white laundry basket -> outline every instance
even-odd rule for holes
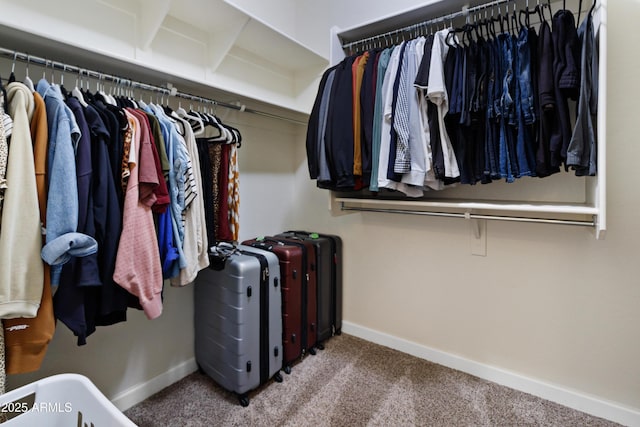
[[[109,426],[136,426],[104,396],[92,382],[84,376],[77,374],[59,374],[35,382],[6,393],[0,396],[0,427],[21,426],[45,426],[49,427],[68,426],[92,426],[96,427]]]

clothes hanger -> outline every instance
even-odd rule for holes
[[[538,14],[540,18],[540,24],[543,20],[541,14],[541,8],[540,4],[538,0],[538,4],[531,10],[529,9],[528,0],[527,0],[526,9],[520,11],[518,19],[521,26],[525,26],[526,28],[530,28],[530,16],[533,15]],[[523,24],[522,18],[523,14],[526,17]]]
[[[576,27],[579,27],[580,22],[580,18],[582,7],[582,0],[579,1],[578,13],[576,21]]]
[[[84,70],[86,74],[86,81],[82,79],[82,74],[81,72],[80,81],[81,79],[80,86],[80,92],[84,99],[88,104],[92,104],[95,100],[94,95],[95,94],[91,93],[90,86],[91,82],[90,80],[90,76],[87,70]],[[86,88],[84,87],[85,85],[86,83]]]
[[[218,135],[210,136],[212,137],[207,137],[207,142],[221,142],[226,139],[226,135],[217,122],[214,118],[214,116],[207,111],[206,107],[203,107],[205,111],[199,111],[195,113],[201,117],[205,126],[205,131],[207,127],[211,127],[218,130]]]
[[[475,34],[475,40],[477,41],[481,39],[483,35],[478,32],[478,15],[474,13],[473,18],[473,24],[469,24],[469,27],[471,31]]]
[[[179,102],[179,107],[175,112],[178,117],[183,119],[188,122],[193,131],[194,135],[196,136],[200,135],[204,133],[204,124],[201,118],[191,115],[181,106],[181,102]]]
[[[46,81],[46,74],[47,68],[49,65],[49,60],[46,60],[45,58],[45,65],[43,70],[42,79]]]
[[[63,68],[63,72],[61,73],[60,82],[60,90],[65,100],[71,96],[71,95],[66,89],[64,86],[64,74],[66,71],[66,65],[64,64],[62,64]]]
[[[477,39],[480,40],[484,41],[485,40],[485,36],[484,32],[486,31],[487,39],[489,35],[489,33],[487,21],[487,9],[485,6],[484,11],[484,18],[482,18],[481,14],[477,15],[479,16],[478,21],[476,24],[477,26],[476,30],[477,34]]]
[[[236,137],[233,131],[232,132],[232,127],[224,123],[219,117],[214,114],[213,117],[216,120],[220,126],[226,137],[226,141],[224,141],[228,144],[236,142]],[[239,131],[235,130],[239,133]]]
[[[498,15],[494,17],[494,11],[492,8],[492,14],[490,19],[492,31],[492,34],[495,39],[496,34],[495,23],[499,23],[500,25],[500,32],[502,33],[504,30],[503,20],[502,17],[500,5],[498,5]]]
[[[221,128],[225,135],[225,141],[227,144],[232,143],[236,140],[233,133],[229,127],[222,122],[218,117],[214,115],[214,119],[216,119]]]
[[[518,20],[516,7],[516,3],[514,1],[513,6],[513,10],[511,16],[512,35],[517,36],[519,31],[518,24]]]
[[[29,71],[30,55],[27,54],[26,74],[25,78],[23,83],[28,87],[31,92],[35,92],[35,88],[33,82],[29,76]]]
[[[1,101],[0,106],[3,110],[7,108],[7,93],[4,85],[2,82],[2,78],[0,74],[0,81]]]
[[[486,19],[485,20],[485,26],[487,30],[487,35],[491,40],[495,39],[496,36],[495,23],[493,20],[494,14],[494,9],[492,6],[491,11],[491,15]]]
[[[546,5],[540,3],[540,1],[538,0],[538,3],[536,7],[538,8],[538,14],[540,22],[540,24],[547,23],[546,17],[544,13],[544,8],[545,10]]]
[[[588,13],[588,15],[592,15],[596,7],[597,3],[598,0],[593,0],[592,3],[592,4]]]
[[[452,48],[456,48],[461,46],[460,45],[458,39],[455,35],[455,33],[460,29],[454,28],[450,28],[445,38],[445,43]]]
[[[112,96],[115,100],[118,107],[123,108],[134,108],[124,92],[123,81],[118,76],[115,88],[112,89]]]
[[[15,72],[15,65],[17,56],[17,52],[14,51],[14,53],[12,65],[11,72],[8,82],[11,83],[15,82],[16,81]]]
[[[109,98],[109,102],[113,105],[118,106],[118,103],[113,94],[114,92],[114,85],[111,85],[109,89],[108,98]],[[119,80],[118,81],[119,83]]]
[[[71,95],[77,99],[84,108],[88,107],[88,105],[85,100],[81,90],[82,88],[82,78],[81,80],[82,69],[79,69],[78,74],[78,78],[76,78],[76,85],[73,90],[72,89]],[[80,80],[80,88],[78,88],[78,83]]]
[[[498,4],[498,17],[496,18],[500,25],[500,31],[502,35],[505,31],[504,30],[504,23],[505,21],[504,16],[502,13],[500,4]],[[507,23],[508,25],[508,20]]]
[[[97,95],[99,95],[102,99],[105,104],[112,105],[116,105],[112,101],[109,96],[105,91],[105,88],[103,80],[104,78],[103,74],[100,73],[96,84],[97,86]]]
[[[127,100],[132,104],[133,108],[137,109],[141,109],[140,108],[135,98],[135,91],[133,85],[133,81],[129,80],[124,83],[128,85],[128,89],[125,91],[126,93]]]
[[[141,93],[139,98],[136,102],[141,109],[147,110],[150,107],[145,102],[142,97],[142,93]]]
[[[231,139],[230,143],[234,143],[239,147],[241,146],[242,138],[240,131],[236,128],[227,124],[223,124],[227,129],[231,131],[232,137],[232,141]]]

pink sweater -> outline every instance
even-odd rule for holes
[[[146,174],[141,168],[150,166],[147,161],[143,166],[144,154],[151,142],[148,137],[148,133],[140,132],[140,139],[133,138],[134,142],[140,141],[135,147],[139,162],[132,170],[127,186],[125,197],[123,213],[123,227],[120,239],[113,278],[117,283],[132,294],[137,296],[147,318],[152,319],[159,317],[162,312],[162,306],[161,295],[163,280],[158,244],[151,209],[147,200],[140,202],[140,186],[139,177],[140,173]]]

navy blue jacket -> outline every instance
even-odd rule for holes
[[[85,304],[88,332],[87,336],[95,330],[95,326],[108,325],[126,320],[126,313],[128,292],[114,282],[112,277],[115,267],[115,262],[122,225],[122,213],[117,193],[117,188],[122,187],[114,182],[114,176],[109,159],[108,145],[112,143],[111,134],[97,109],[91,105],[85,109],[85,115],[91,131],[92,147],[93,182],[92,189],[94,208],[94,217],[98,246],[98,261],[100,268],[100,275],[103,285],[99,288],[87,289]]]
[[[74,257],[63,266],[59,286],[53,299],[55,317],[64,323],[78,338],[78,345],[86,344],[87,329],[84,306],[85,294],[84,286],[101,286],[97,257],[97,253],[79,258]],[[95,238],[95,232],[91,186],[92,167],[91,156],[91,141],[89,128],[87,124],[82,106],[76,98],[68,98],[66,103],[73,113],[81,133],[76,150],[76,171],[78,190],[78,231]]]

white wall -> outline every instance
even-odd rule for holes
[[[631,30],[640,16],[640,3],[632,0],[609,1],[608,160],[608,233],[605,241],[597,241],[588,229],[565,226],[488,222],[487,257],[471,256],[469,226],[464,220],[365,213],[331,217],[327,211],[327,192],[316,189],[313,182],[297,183],[296,194],[304,200],[305,210],[299,211],[298,226],[341,234],[344,240],[345,258],[344,316],[346,321],[456,356],[509,371],[575,392],[640,411],[640,309],[640,262],[638,247],[640,236],[637,215],[640,205],[639,181],[635,170],[640,151],[636,101],[640,95],[640,58],[629,53],[640,41],[640,33]],[[342,27],[348,27],[401,6],[387,2],[368,3],[357,18],[337,2],[333,9],[333,21]],[[297,179],[307,179],[304,152],[299,152]],[[348,7],[358,8],[358,2],[350,2]]]

